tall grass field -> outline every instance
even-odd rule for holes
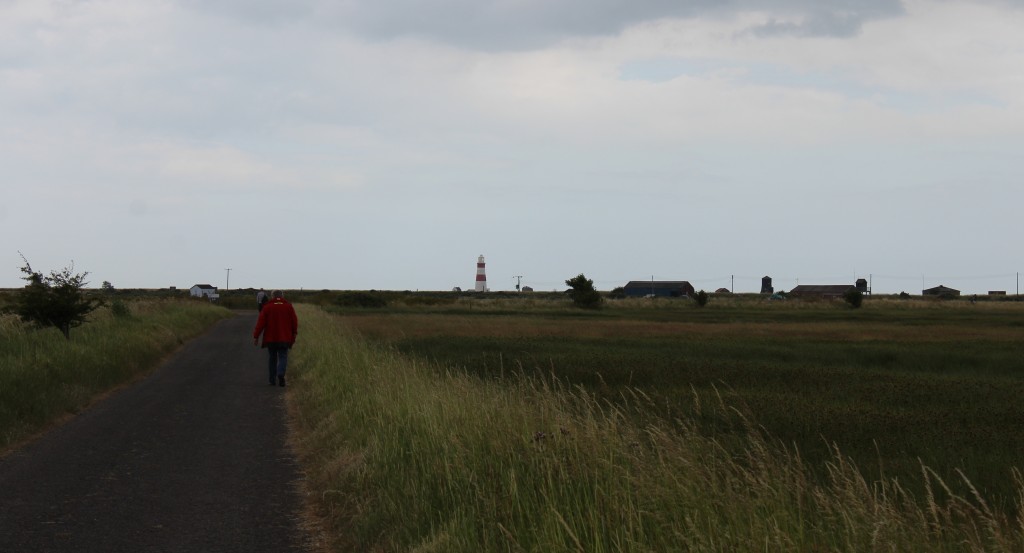
[[[1014,305],[871,301],[858,311],[834,304],[714,303],[701,310],[670,303],[622,303],[597,311],[483,304],[347,310],[334,315],[303,305],[301,342],[294,351],[289,399],[299,448],[312,494],[339,551],[1023,551],[1024,543],[1018,402],[1024,389],[1024,308]]]
[[[95,397],[129,380],[154,366],[165,355],[218,320],[233,315],[228,310],[212,306],[207,302],[165,300],[120,301],[94,312],[87,323],[72,330],[69,341],[56,329],[37,329],[21,322],[13,315],[0,315],[0,452],[40,430],[65,415],[78,411],[89,404]]]

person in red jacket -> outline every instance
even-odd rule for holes
[[[275,290],[271,293],[272,299],[260,310],[258,320],[253,333],[254,345],[258,344],[262,333],[262,347],[268,349],[269,355],[269,384],[285,387],[285,377],[289,349],[294,345],[298,330],[298,321],[296,313],[292,305],[283,298],[283,291]]]

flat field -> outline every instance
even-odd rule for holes
[[[959,482],[959,469],[989,501],[1011,508],[1018,490],[1010,469],[1021,466],[1024,436],[1024,303],[869,299],[858,310],[839,302],[766,302],[760,299],[714,299],[703,309],[683,300],[610,301],[600,310],[577,310],[557,301],[461,300],[452,304],[340,310],[346,322],[370,340],[391,345],[404,354],[487,378],[519,372],[553,376],[568,385],[579,385],[612,404],[625,400],[631,387],[653,398],[659,418],[691,412],[695,402],[715,401],[718,395],[786,446],[795,447],[811,468],[824,475],[836,448],[854,460],[869,481],[884,476],[912,484],[920,480],[922,462],[948,481]],[[708,432],[727,432],[727,423],[710,418]]]

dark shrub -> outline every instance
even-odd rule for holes
[[[700,290],[695,296],[694,298],[698,307],[704,307],[708,303],[709,299],[709,295],[705,290]]]
[[[51,271],[48,276],[33,269],[23,255],[24,266],[20,269],[26,276],[22,277],[28,284],[19,290],[15,298],[14,312],[24,321],[42,327],[53,326],[61,331],[66,339],[70,339],[70,329],[86,322],[88,315],[102,304],[101,300],[87,296],[84,291],[85,279],[88,273],[74,273],[73,264],[59,271]]]
[[[360,291],[340,292],[334,300],[334,304],[340,307],[382,308],[387,306],[387,301],[380,294]]]
[[[863,293],[856,289],[852,288],[843,295],[844,300],[854,308],[858,308],[861,307],[863,300]]]
[[[115,317],[124,318],[129,317],[131,313],[129,308],[125,302],[119,299],[115,299],[110,306],[111,312]]]
[[[571,288],[567,292],[570,296],[577,307],[586,308],[600,308],[603,299],[593,286],[593,281],[587,278],[582,273],[577,276],[567,280],[564,282]]]

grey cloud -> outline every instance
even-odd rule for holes
[[[864,21],[862,17],[855,14],[839,13],[813,14],[799,23],[791,22],[783,22],[773,19],[769,23],[749,29],[752,34],[763,37],[786,35],[790,36],[811,37],[831,36],[836,37],[846,37],[855,36],[859,31]]]
[[[300,18],[311,18],[337,29],[375,40],[415,37],[472,49],[495,50],[539,48],[567,38],[614,34],[631,25],[663,18],[719,17],[742,11],[759,11],[777,15],[776,21],[752,31],[761,35],[785,33],[806,36],[850,36],[857,33],[864,22],[903,14],[900,0],[557,0],[534,3],[517,0],[436,0],[428,3],[417,0],[352,0],[340,3],[327,0],[253,0],[186,0],[193,8],[265,24],[281,24]]]
[[[297,0],[299,1],[279,0],[180,0],[181,4],[194,10],[257,24],[274,25],[307,19],[314,15],[317,1]]]
[[[834,0],[829,2],[811,3],[796,1],[780,3],[774,13],[795,18],[799,21],[780,21],[775,17],[766,24],[752,28],[750,31],[757,36],[770,36],[785,35],[807,37],[849,37],[857,34],[864,23],[873,20],[901,15],[904,11],[899,1],[877,0],[870,2],[859,2],[855,0]]]

